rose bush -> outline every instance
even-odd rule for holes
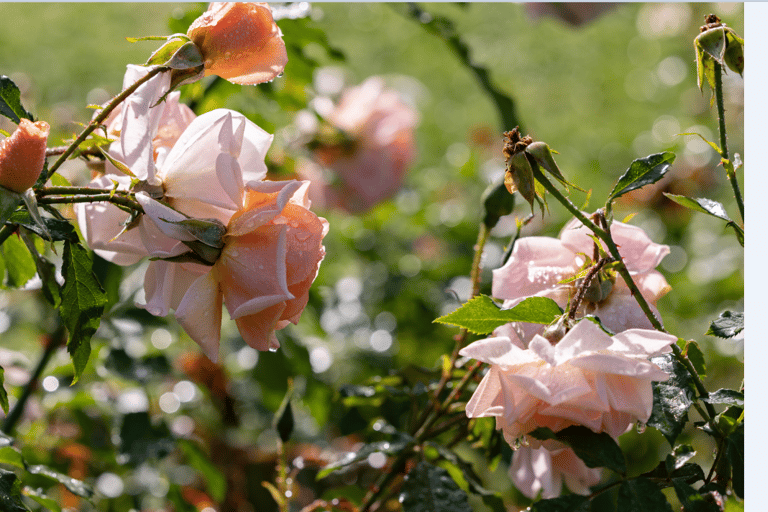
[[[191,24],[187,34],[198,47],[204,60],[205,75],[217,75],[235,84],[252,85],[270,81],[281,74],[287,62],[287,54],[280,30],[273,19],[268,3],[235,2],[213,3],[209,5],[208,10]]]

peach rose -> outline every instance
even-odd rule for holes
[[[200,345],[211,360],[217,361],[219,347],[222,302],[226,307],[246,343],[258,350],[275,349],[280,346],[273,332],[291,323],[297,323],[308,300],[308,293],[325,253],[322,241],[328,229],[327,221],[310,212],[307,197],[308,182],[290,181],[274,182],[260,181],[248,183],[243,208],[234,214],[229,221],[220,255],[212,267],[156,261],[152,262],[146,276],[157,278],[150,289],[145,288],[148,303],[158,304],[163,299],[165,308],[175,308],[175,316],[188,334]],[[177,212],[150,198],[143,192],[136,195],[148,215],[168,235],[183,240],[185,234],[169,221],[184,220]],[[168,269],[174,273],[170,282],[166,281]]]
[[[588,468],[582,460],[578,458],[572,449],[555,441],[548,441],[544,443],[532,439],[530,445],[521,447],[515,450],[509,472],[515,487],[524,495],[530,499],[535,499],[541,493],[543,499],[553,498],[561,495],[563,483],[574,493],[585,495],[589,494],[589,487],[599,483],[602,472],[601,468]]]
[[[397,92],[385,88],[383,80],[379,77],[371,77],[361,84],[344,92],[338,105],[326,115],[328,122],[343,133],[351,142],[334,145],[319,145],[315,150],[315,159],[334,171],[341,181],[341,188],[335,196],[340,200],[343,207],[351,211],[365,211],[396,193],[401,187],[406,173],[416,156],[414,129],[418,122],[418,115],[404,103]]]
[[[44,121],[33,122],[22,117],[17,128],[11,136],[0,142],[0,186],[15,192],[22,193],[34,185],[43,169],[50,126]]]
[[[559,239],[547,237],[526,237],[518,240],[507,263],[502,267],[493,271],[492,295],[504,301],[503,308],[512,308],[528,296],[541,296],[551,298],[564,308],[575,293],[575,283],[559,284],[564,280],[577,274],[585,260],[584,254],[592,256],[594,241],[588,236],[591,232],[574,218],[562,231]],[[611,233],[625,264],[642,294],[658,317],[655,303],[671,289],[663,275],[654,269],[669,252],[669,246],[653,243],[641,228],[619,222],[612,222]],[[583,301],[578,313],[597,316],[605,327],[615,333],[634,328],[651,329],[652,325],[635,300],[621,277],[617,275],[609,296],[600,302]],[[495,330],[493,335],[510,337],[519,347],[524,348],[527,342],[533,335],[542,331],[543,327],[535,324],[508,324]]]
[[[287,54],[280,30],[273,19],[269,5],[265,3],[213,2],[203,15],[196,19],[189,28],[187,34],[198,47],[204,59],[205,75],[217,75],[235,84],[253,85],[273,80],[282,72],[287,62]]]
[[[652,381],[666,381],[670,377],[647,358],[671,351],[670,346],[678,338],[655,330],[631,329],[611,337],[590,320],[582,320],[555,345],[536,334],[525,349],[521,349],[507,337],[494,337],[473,342],[459,353],[492,365],[465,408],[468,417],[496,417],[497,428],[501,428],[505,438],[509,443],[539,427],[547,427],[556,432],[572,425],[583,425],[596,432],[606,432],[615,438],[625,432],[634,421],[646,422],[651,415],[653,402]]]

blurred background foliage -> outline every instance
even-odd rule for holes
[[[314,207],[330,221],[325,257],[300,324],[277,333],[283,345],[276,353],[259,353],[244,345],[230,321],[223,329],[221,366],[212,365],[171,319],[157,319],[132,306],[141,293],[141,268],[120,268],[97,259],[97,271],[112,301],[94,340],[92,362],[78,385],[69,388],[72,372],[67,354],[62,349],[49,366],[18,430],[26,458],[95,484],[97,510],[157,509],[170,502],[179,510],[202,510],[222,501],[221,510],[274,510],[274,502],[259,482],[275,480],[277,434],[270,424],[293,377],[295,427],[288,452],[297,508],[322,494],[358,497],[376,469],[370,465],[314,482],[314,475],[323,464],[373,438],[385,421],[401,429],[424,386],[439,376],[440,357],[453,349],[455,330],[431,322],[468,299],[471,258],[481,216],[479,198],[486,186],[503,174],[502,131],[510,130],[472,72],[443,41],[420,25],[442,15],[468,48],[472,64],[488,69],[491,85],[512,99],[520,128],[558,151],[557,162],[569,180],[593,192],[588,212],[598,207],[633,159],[668,150],[678,154],[673,169],[660,183],[625,196],[615,208],[617,220],[636,213],[631,222],[644,228],[653,240],[672,247],[660,268],[674,289],[658,303],[667,330],[683,338],[697,340],[707,353],[707,387],[739,389],[743,376],[743,344],[704,336],[710,322],[724,309],[743,311],[743,250],[720,220],[685,210],[664,197],[661,191],[719,200],[736,219],[735,203],[716,154],[697,137],[676,135],[695,131],[716,142],[717,126],[708,91],[698,91],[692,42],[707,13],[716,13],[739,34],[743,34],[742,4],[615,4],[594,19],[577,25],[541,14],[538,6],[493,3],[425,4],[422,19],[414,19],[404,4],[312,4],[306,18],[279,20],[290,57],[284,75],[270,84],[244,88],[212,77],[182,89],[182,98],[199,114],[220,107],[236,109],[276,136],[267,161],[274,179],[294,177],[298,160],[310,154],[296,144],[294,119],[316,95],[380,75],[419,111],[418,156],[399,194],[362,215]],[[20,86],[25,107],[52,125],[52,144],[71,136],[92,114],[84,105],[103,103],[119,91],[126,63],[142,64],[154,49],[153,42],[127,43],[124,37],[184,33],[206,4],[9,4],[4,4],[0,28],[0,70]],[[56,323],[38,292],[0,290],[0,356],[12,404]],[[499,266],[519,218],[529,215],[529,206],[520,200],[514,212],[499,223],[485,252],[482,292],[490,294],[491,270]],[[668,449],[661,435],[649,429],[644,436],[630,434],[621,438],[631,467],[640,472],[650,470]],[[743,152],[743,82],[731,72],[724,77],[730,153]],[[569,217],[563,208],[550,201],[550,211],[523,228],[522,235],[556,235]],[[377,376],[404,392],[354,407],[355,387]],[[528,503],[511,490],[504,463],[482,475],[489,488],[508,493],[508,507]],[[81,162],[72,161],[63,172],[74,183],[85,183],[91,175]],[[695,437],[701,463],[711,454],[708,438]],[[61,487],[61,504],[91,508]],[[574,190],[572,202],[584,206],[588,196]],[[696,435],[689,427],[681,441]]]

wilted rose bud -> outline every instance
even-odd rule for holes
[[[533,207],[534,201],[536,197],[535,184],[532,168],[524,152],[520,152],[513,155],[507,162],[507,168],[504,182],[508,191],[512,194],[516,191]]]
[[[30,188],[37,180],[44,165],[48,134],[51,127],[44,121],[33,122],[27,119],[21,119],[17,129],[12,135],[0,143],[0,186],[16,192],[21,193]]]
[[[269,5],[265,3],[246,3],[229,2],[225,3],[211,3],[208,10],[191,24],[187,34],[201,51],[204,61],[205,75],[217,75],[235,84],[254,85],[272,80],[282,72],[287,62],[287,54],[280,30],[273,19]]]

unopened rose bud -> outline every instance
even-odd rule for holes
[[[34,185],[40,175],[44,164],[47,142],[50,126],[44,121],[33,122],[22,118],[17,129],[12,135],[0,143],[0,186],[12,191],[22,193]]]
[[[280,30],[274,21],[269,5],[265,3],[246,3],[228,2],[226,3],[211,3],[208,10],[191,24],[187,34],[198,47],[202,53],[206,75],[217,75],[235,84],[253,85],[269,81],[277,77],[283,70],[287,62],[287,54]]]

